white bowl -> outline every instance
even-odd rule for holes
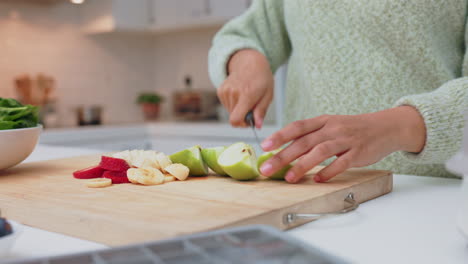
[[[38,124],[38,126],[30,128],[12,129],[4,130],[0,130],[0,171],[14,166],[18,164],[27,158],[31,154],[35,147],[38,141],[39,136],[42,130],[42,126]]]
[[[8,255],[15,241],[22,231],[22,226],[19,224],[15,222],[8,220],[12,227],[13,232],[10,234],[6,236],[2,237],[0,237],[0,257],[4,257]]]

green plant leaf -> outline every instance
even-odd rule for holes
[[[148,93],[143,93],[138,96],[137,99],[137,103],[141,104],[144,103],[150,103],[157,104],[163,101],[164,97],[156,93],[146,92]]]
[[[38,109],[36,106],[28,105],[23,105],[17,101],[13,99],[6,99],[0,97],[0,130],[20,128],[34,127],[38,125],[39,118],[38,117]]]

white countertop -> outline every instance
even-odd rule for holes
[[[285,232],[317,247],[355,263],[392,263],[439,263],[464,264],[468,263],[468,242],[458,231],[456,225],[457,211],[459,207],[459,200],[461,181],[454,179],[445,179],[403,175],[394,175],[394,189],[392,193],[362,204],[356,211],[337,217],[318,220]],[[58,255],[105,248],[107,246],[29,227],[25,227],[12,249],[10,256],[5,259],[14,260],[25,258]],[[39,145],[26,162],[96,153],[100,151],[85,149],[43,146]]]
[[[51,129],[45,129],[41,136],[41,143],[47,144],[51,142],[55,143],[60,142],[68,143],[78,141],[83,137],[104,138],[138,137],[147,136],[158,136],[171,137],[184,136],[208,138],[253,138],[254,136],[250,129],[240,128],[233,128],[228,123],[210,122],[148,122],[140,124],[116,125],[85,126],[79,127]],[[256,131],[260,138],[264,138],[270,135],[279,129],[279,126],[266,125],[261,129]]]

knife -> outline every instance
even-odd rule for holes
[[[254,116],[252,111],[249,111],[245,117],[245,119],[244,119],[247,124],[249,124],[253,131],[255,138],[257,144],[260,150],[262,149],[259,138],[256,131],[255,124]]]

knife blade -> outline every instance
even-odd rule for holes
[[[245,121],[248,125],[249,124],[253,131],[255,138],[257,144],[260,150],[262,149],[259,138],[256,131],[255,124],[254,116],[252,111],[249,111],[245,117]]]

